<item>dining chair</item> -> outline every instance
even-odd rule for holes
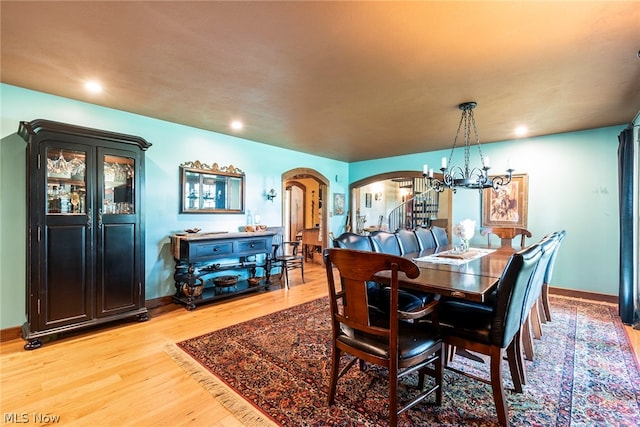
[[[419,243],[420,250],[425,250],[434,248],[437,246],[436,243],[435,238],[431,229],[419,226],[418,226],[413,230]]]
[[[483,378],[450,366],[447,369],[491,385],[498,418],[501,425],[508,426],[508,407],[505,399],[501,365],[505,350],[515,391],[521,393],[523,388],[524,363],[520,346],[520,334],[525,303],[535,271],[542,254],[540,246],[536,244],[512,254],[499,280],[496,304],[492,308],[484,304],[468,302],[451,299],[439,302],[437,314],[440,330],[446,347],[452,346],[490,356],[490,379]]]
[[[436,226],[432,226],[431,229],[437,246],[444,246],[449,244],[450,242],[445,229],[441,227]]]
[[[548,265],[558,241],[558,237],[557,233],[551,233],[543,238],[538,244],[540,246],[542,253],[528,291],[523,309],[523,327],[521,336],[524,355],[526,360],[534,361],[534,357],[533,338],[541,339],[542,333],[538,302],[541,296],[544,279]]]
[[[395,234],[390,232],[377,230],[379,231],[373,231],[370,235],[374,250],[376,252],[394,255],[401,255],[400,245],[397,238]]]
[[[272,239],[272,252],[269,256],[267,263],[269,269],[280,268],[280,281],[284,275],[286,288],[289,288],[289,272],[297,269],[301,269],[301,278],[303,283],[305,282],[304,275],[304,256],[301,252],[300,247],[301,241],[284,241],[284,227],[267,227],[267,231],[275,231],[276,233]]]
[[[532,236],[531,232],[525,228],[511,227],[486,227],[479,232],[483,236],[487,236],[487,243],[490,248],[491,244],[491,235],[495,235],[500,238],[500,247],[512,247],[513,239],[520,236],[520,248],[525,248],[525,238],[531,238]]]
[[[370,307],[382,314],[387,313],[389,304],[390,294],[390,288],[374,281],[368,281],[368,299]],[[334,239],[333,247],[338,248],[349,249],[373,252],[373,245],[369,236],[362,235],[346,232]],[[398,290],[398,306],[400,310],[409,311],[417,309],[433,298],[426,297],[423,293],[417,295],[408,291]]]
[[[557,244],[555,246],[553,254],[552,254],[547,267],[542,288],[541,297],[542,306],[543,310],[543,314],[546,321],[552,321],[548,292],[548,288],[551,281],[557,255],[560,247],[566,237],[566,230],[561,230],[563,231],[558,232],[557,240]]]
[[[396,230],[395,234],[399,244],[401,254],[403,255],[409,253],[416,252],[420,252],[420,245],[417,238],[416,234],[411,230],[401,228],[401,229]]]
[[[332,349],[329,388],[327,398],[328,406],[334,403],[338,380],[359,360],[361,369],[365,369],[365,362],[388,369],[389,426],[396,426],[400,414],[435,393],[435,404],[440,405],[442,401],[442,381],[444,349],[435,324],[428,327],[416,323],[400,322],[401,318],[417,320],[435,310],[437,301],[418,311],[406,312],[398,310],[398,273],[403,272],[410,278],[418,277],[419,271],[418,266],[409,259],[387,254],[334,248],[325,250],[324,254],[328,285],[332,327]],[[391,270],[389,310],[386,318],[372,317],[367,304],[367,283],[376,272]],[[416,396],[407,402],[400,402],[398,398],[398,384],[401,379],[418,372],[418,391]],[[340,369],[342,354],[353,356]],[[338,271],[341,287],[336,286],[334,267]],[[429,386],[425,388],[427,376],[432,377]]]
[[[333,246],[336,248],[340,248],[353,249],[365,251],[373,251],[372,243],[368,235],[367,236],[350,232],[345,232],[340,235],[333,240]]]

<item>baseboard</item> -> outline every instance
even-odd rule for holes
[[[617,295],[602,294],[593,292],[584,291],[562,288],[553,287],[549,287],[549,293],[557,295],[584,299],[589,300],[600,302],[604,302],[617,304],[619,301]]]
[[[181,307],[173,302],[172,296],[165,296],[163,297],[147,300],[145,304],[149,312],[149,317],[153,319],[153,316],[159,315],[179,308]],[[0,343],[8,342],[9,341],[22,338],[22,326],[17,326],[0,330]]]
[[[553,287],[549,287],[549,293],[552,294],[602,302],[618,304],[618,296],[584,291]],[[172,311],[181,307],[173,301],[172,296],[165,296],[146,301],[146,306],[149,311],[149,316],[151,317]],[[0,343],[20,338],[22,337],[22,328],[18,326],[0,330]]]
[[[13,327],[0,330],[0,343],[9,341],[21,338],[22,336],[22,327],[20,326],[16,326],[18,327]]]

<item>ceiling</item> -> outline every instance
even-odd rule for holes
[[[279,2],[159,1],[131,2],[71,1],[1,1],[1,82],[130,112],[348,162],[450,148],[460,119],[459,103],[476,100],[475,116],[482,143],[513,139],[516,125],[528,125],[530,137],[629,123],[640,109],[640,2],[605,1],[421,2]],[[98,79],[104,87],[102,94],[88,94],[82,86],[87,79]],[[235,134],[228,125],[232,119],[242,119],[246,127]]]

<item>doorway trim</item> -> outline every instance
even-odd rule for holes
[[[322,208],[321,206],[322,219],[321,223],[322,231],[322,236],[323,249],[331,246],[329,240],[329,212],[328,208],[329,204],[330,184],[330,180],[314,169],[308,168],[295,168],[282,173],[281,178],[281,195],[286,192],[287,183],[290,181],[294,181],[297,179],[308,178],[313,179],[319,183],[319,187],[323,195]],[[287,222],[286,213],[285,199],[283,196],[282,201],[282,220],[283,226],[286,226],[285,222]]]

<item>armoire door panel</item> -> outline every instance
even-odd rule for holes
[[[88,273],[87,244],[86,225],[52,225],[47,227],[46,234],[46,256],[41,281],[44,285],[41,297],[46,299],[46,304],[41,304],[41,313],[42,327],[53,327],[88,319],[93,316],[91,305],[91,290],[89,285],[90,277]]]
[[[101,275],[98,285],[100,291],[99,304],[99,315],[107,315],[120,310],[129,310],[133,307],[137,306],[139,298],[137,265],[136,260],[136,224],[118,223],[103,224],[102,228],[100,249]]]

